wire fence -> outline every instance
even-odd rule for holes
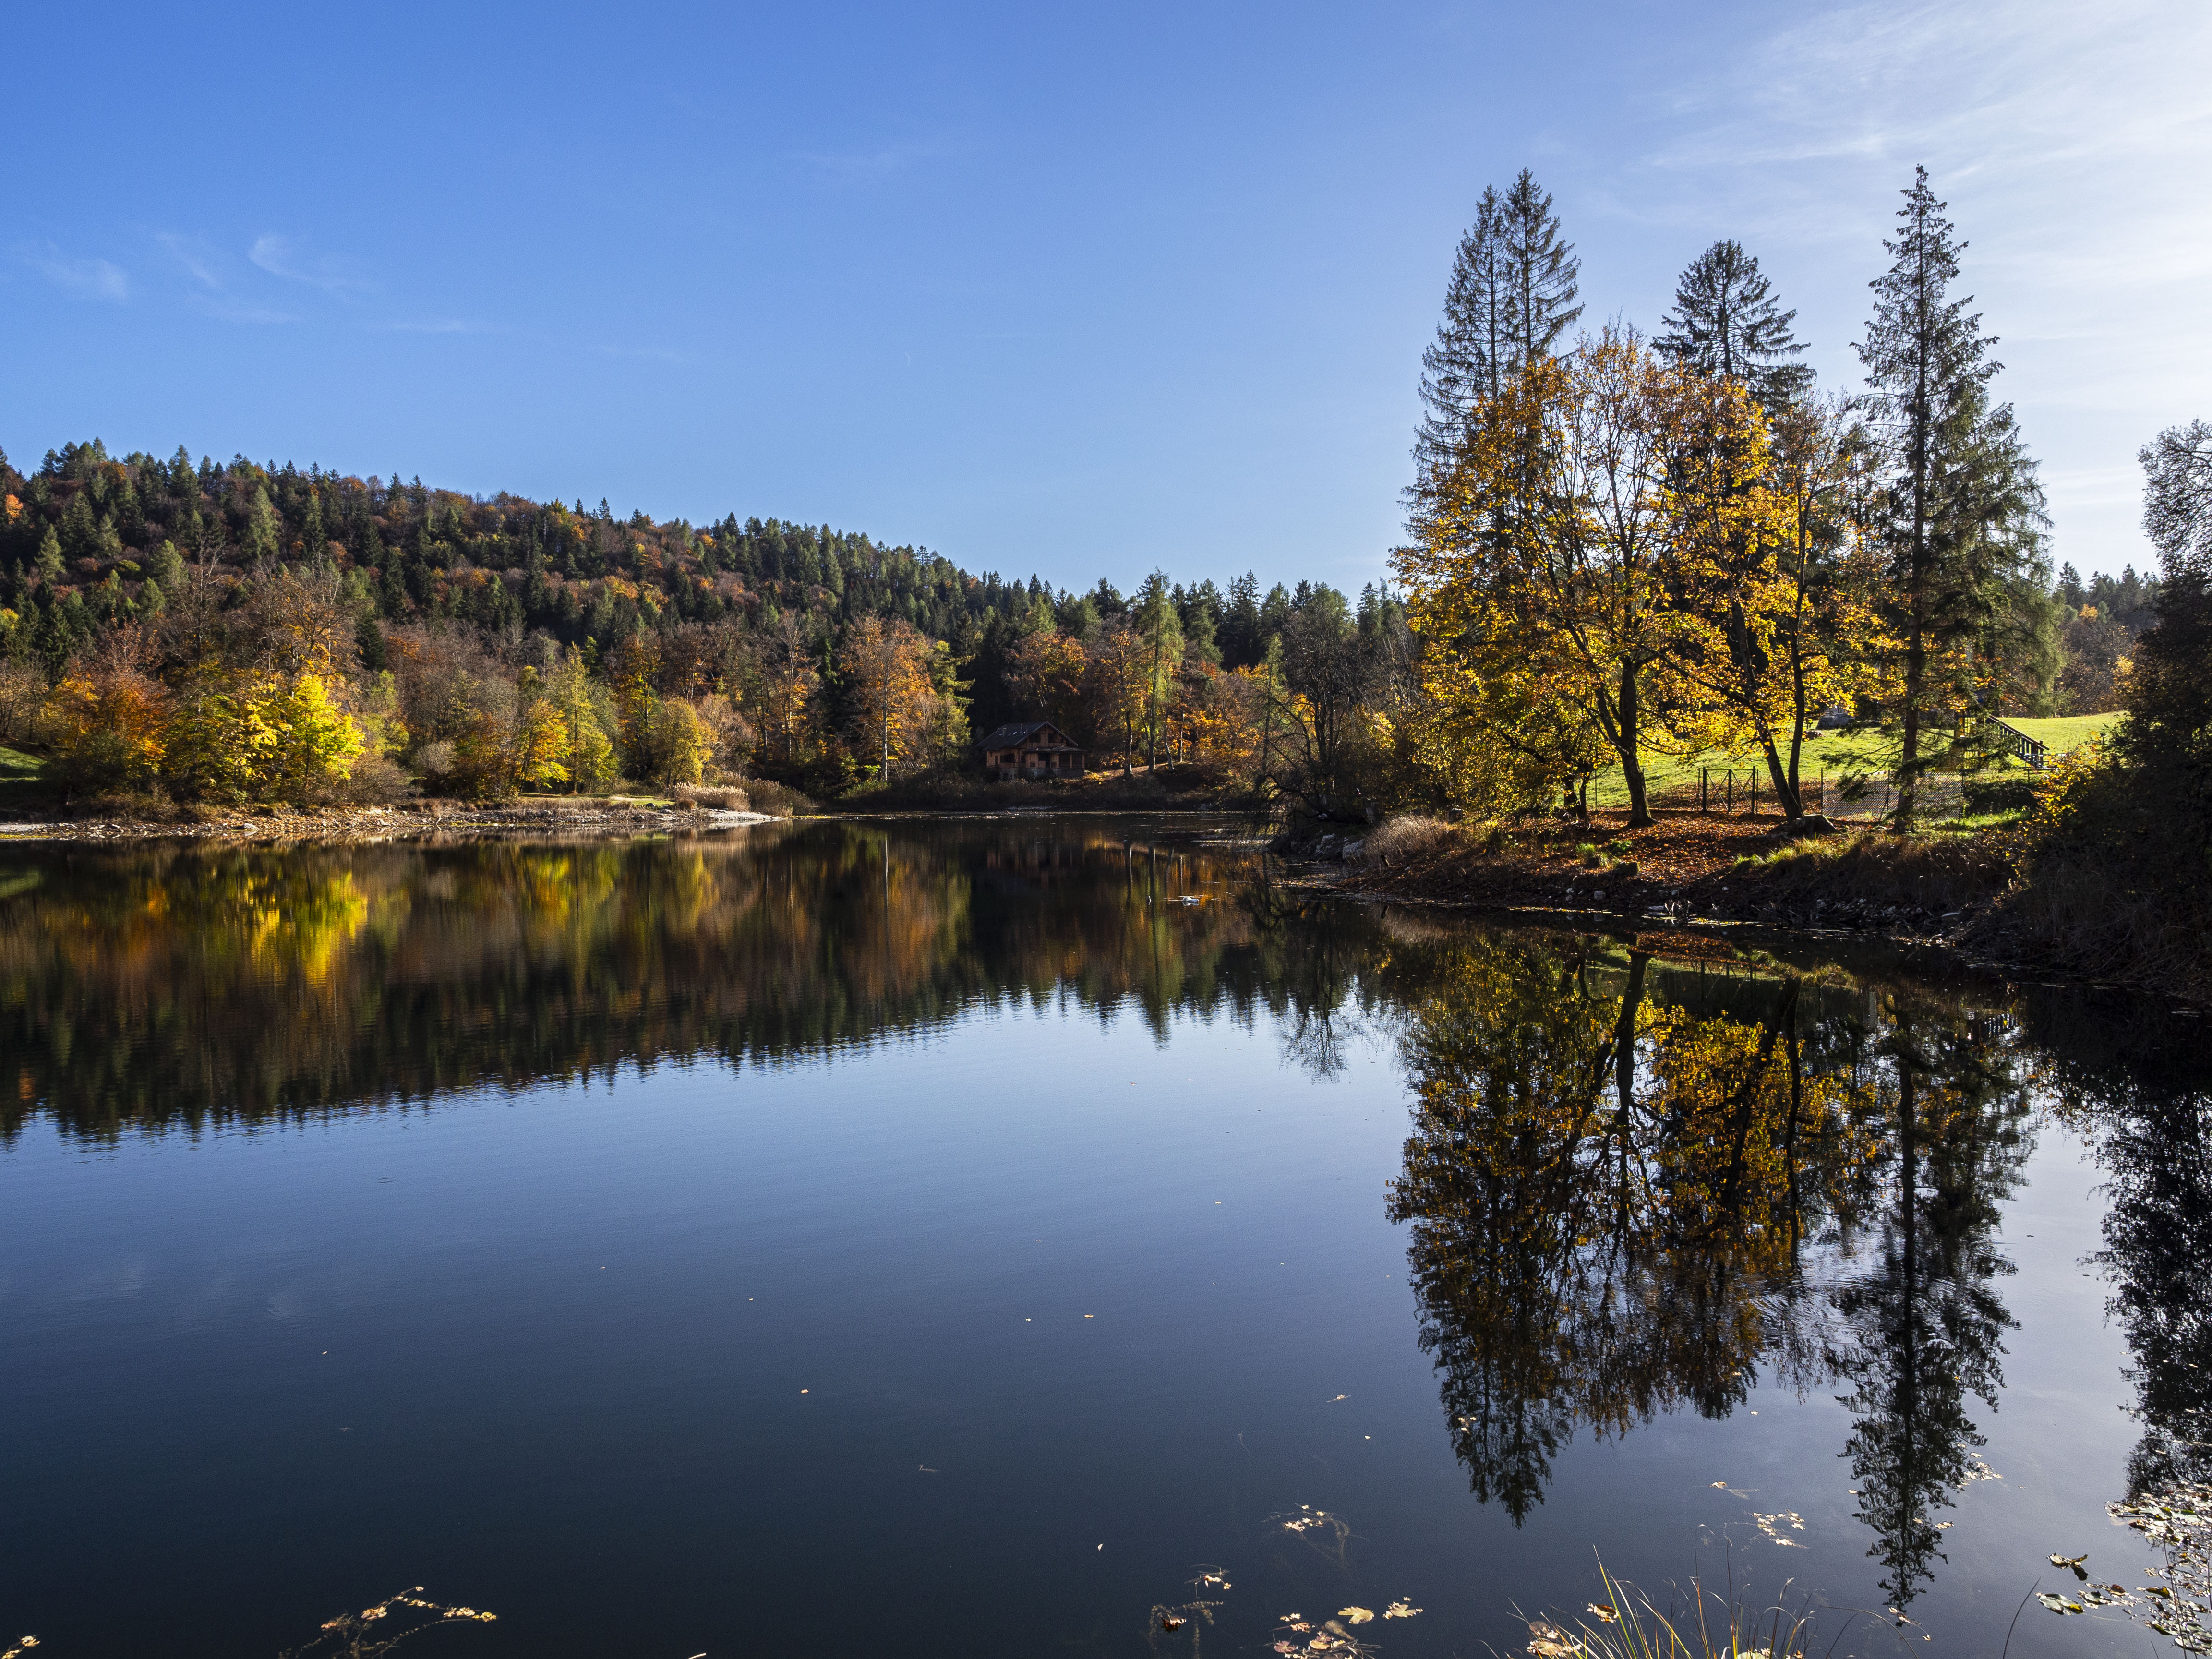
[[[1653,793],[1653,805],[1679,814],[1686,812],[1717,818],[1778,818],[1781,813],[1771,780],[1761,768],[1722,768],[1705,772],[1696,781]],[[1848,781],[1842,776],[1822,772],[1800,777],[1800,789],[1805,811],[1842,823],[1875,823],[1886,821],[1896,808],[1894,780],[1878,775]],[[1970,815],[1968,775],[1930,772],[1921,775],[1917,789],[1916,817],[1924,823],[1955,820]]]

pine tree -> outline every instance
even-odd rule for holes
[[[2161,556],[2168,581],[2212,577],[2212,425],[2201,419],[2164,430],[2138,453],[2146,474],[2144,530]]]
[[[1577,301],[1579,264],[1571,244],[1562,241],[1552,197],[1538,186],[1530,170],[1523,168],[1504,199],[1498,228],[1509,278],[1512,351],[1510,366],[1515,368],[1556,354],[1557,343],[1583,313]]]
[[[1512,333],[1511,309],[1502,234],[1503,204],[1493,187],[1486,187],[1478,204],[1475,220],[1460,241],[1436,338],[1425,350],[1419,392],[1425,409],[1413,451],[1419,473],[1425,477],[1448,466],[1465,434],[1468,416],[1477,402],[1497,396],[1502,364],[1510,352]]]
[[[282,526],[264,487],[256,484],[241,544],[242,551],[251,559],[276,558],[281,550]]]
[[[1171,601],[1164,573],[1156,569],[1146,578],[1131,607],[1142,645],[1143,708],[1146,733],[1149,771],[1157,769],[1160,726],[1168,711],[1184,650],[1184,638],[1180,619]]]
[[[1417,538],[1433,533],[1457,460],[1483,404],[1495,402],[1529,364],[1550,359],[1583,308],[1576,302],[1578,265],[1571,245],[1562,240],[1551,199],[1525,167],[1504,196],[1486,187],[1474,223],[1461,242],[1436,339],[1425,352],[1420,391],[1425,410],[1415,442],[1416,476],[1407,493],[1410,526]]]
[[[1796,311],[1783,311],[1757,261],[1732,239],[1715,243],[1686,267],[1678,283],[1674,309],[1662,319],[1668,330],[1654,343],[1686,368],[1745,384],[1757,400],[1770,410],[1795,400],[1809,389],[1813,374],[1808,366],[1786,361],[1808,349],[1791,331]]]
[[[1913,825],[1918,777],[1932,763],[1922,754],[1922,727],[1931,711],[1930,653],[1968,641],[1986,630],[2004,599],[2005,586],[2036,553],[2043,499],[2008,405],[1991,406],[1988,385],[2000,370],[1969,297],[1948,298],[1964,248],[1920,167],[1899,212],[1899,234],[1884,244],[1894,264],[1872,283],[1877,302],[1859,352],[1870,388],[1863,401],[1887,443],[1893,472],[1878,529],[1887,547],[1905,650],[1905,702],[1895,823],[1901,834]]]

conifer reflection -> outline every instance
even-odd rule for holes
[[[1938,1513],[1982,1468],[1972,1451],[1985,1441],[1969,1413],[1969,1395],[1996,1409],[2003,1332],[2013,1324],[1994,1285],[2013,1269],[1994,1242],[2001,1203],[2015,1188],[2026,1154],[2026,1098],[1999,1033],[1985,1018],[1954,1018],[1892,1003],[1890,1027],[1880,1042],[1888,1121],[1882,1158],[1885,1190],[1869,1265],[1839,1285],[1831,1297],[1838,1323],[1828,1363],[1850,1391],[1843,1399],[1856,1420],[1846,1449],[1858,1494],[1857,1514],[1877,1534],[1868,1553],[1883,1566],[1882,1587],[1896,1606],[1907,1605],[1942,1556]]]
[[[2212,1063],[2197,1015],[2179,1017],[2131,999],[2122,1006],[2065,994],[2034,999],[2026,1010],[2031,1024],[2057,1053],[2051,1077],[2067,1116],[2089,1137],[2109,1177],[2100,1266],[2112,1283],[2107,1308],[2128,1339],[2142,1434],[2127,1470],[2128,1497],[2212,1481],[2212,1301],[2203,1288],[2212,1267]]]
[[[1638,951],[1561,951],[1555,943],[1496,936],[1425,951],[1397,976],[1407,988],[1401,1042],[1416,1116],[1390,1213],[1407,1224],[1424,1349],[1436,1356],[1452,1436],[1475,1493],[1522,1519],[1542,1497],[1556,1455],[1579,1428],[1618,1436],[1657,1413],[1688,1407],[1717,1418],[1741,1406],[1760,1367],[1801,1389],[1844,1380],[1856,1422],[1848,1450],[1894,1598],[1910,1597],[1941,1536],[1929,1515],[1963,1478],[1979,1437],[1961,1402],[1968,1392],[1993,1399],[2005,1313],[1992,1283],[2006,1268],[1990,1231],[2021,1156],[2021,1092],[1997,1036],[1975,1019],[1787,974],[1723,975],[1667,965]]]

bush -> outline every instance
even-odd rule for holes
[[[750,810],[748,791],[743,787],[714,786],[679,785],[671,792],[676,799],[684,804],[712,810],[744,811]]]
[[[775,817],[787,817],[814,813],[818,810],[815,802],[799,791],[782,783],[763,779],[754,779],[748,783],[746,791],[750,801],[750,810]]]
[[[2035,805],[2036,790],[2033,779],[2015,776],[1987,776],[1968,779],[1963,788],[1964,802],[1968,813],[1979,814],[2026,811]]]
[[[1442,819],[1425,815],[1412,814],[1389,819],[1367,836],[1365,851],[1370,857],[1395,860],[1418,856],[1432,851],[1454,836],[1452,827]]]

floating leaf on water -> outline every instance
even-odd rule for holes
[[[1531,1639],[1526,1650],[1534,1659],[1567,1659],[1567,1656],[1580,1655],[1583,1650],[1582,1644],[1566,1632],[1547,1622],[1539,1620],[1530,1623]]]
[[[1406,1599],[1401,1598],[1391,1602],[1383,1612],[1382,1617],[1386,1619],[1402,1619],[1413,1617],[1421,1613],[1423,1609],[1411,1606]]]
[[[1160,1626],[1164,1631],[1171,1632],[1182,1629],[1188,1622],[1187,1619],[1172,1613],[1164,1613],[1160,1615]]]
[[[1802,1516],[1793,1512],[1780,1512],[1764,1514],[1754,1512],[1753,1518],[1759,1531],[1779,1546],[1802,1547],[1798,1540],[1783,1536],[1781,1528],[1785,1523],[1791,1530],[1803,1531],[1804,1524]]]
[[[1339,1609],[1338,1617],[1344,1619],[1355,1626],[1373,1620],[1376,1616],[1372,1610],[1359,1606],[1352,1606]]]
[[[1593,1602],[1587,1604],[1587,1611],[1604,1623],[1609,1624],[1616,1621],[1617,1615],[1612,1607],[1604,1605]]]

